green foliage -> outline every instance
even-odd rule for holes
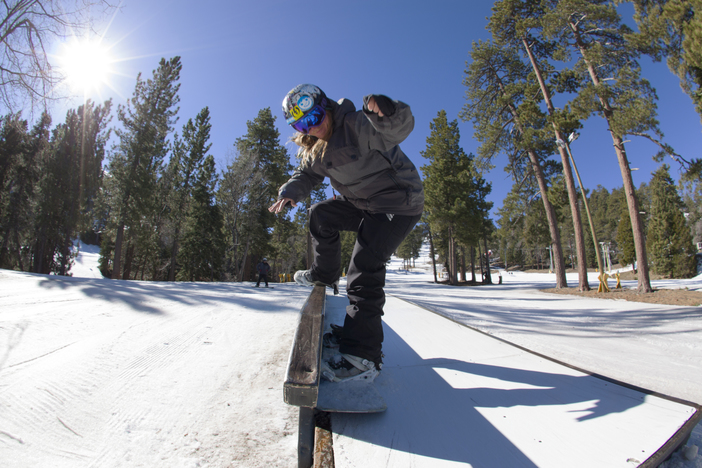
[[[178,254],[178,259],[182,267],[178,274],[178,280],[201,281],[213,281],[219,278],[222,272],[225,249],[225,238],[223,228],[223,218],[219,206],[214,203],[214,195],[217,178],[213,156],[208,155],[198,167],[192,193],[192,198],[186,223],[182,247]]]
[[[531,145],[522,148],[529,154],[530,164],[538,183],[548,223],[552,249],[555,253],[555,270],[558,287],[566,287],[565,267],[562,261],[563,255],[562,241],[556,222],[556,216],[547,196],[548,189],[544,175],[539,174],[541,161],[546,154],[555,152],[554,141],[564,140],[566,135],[582,125],[569,103],[559,109],[555,107],[553,95],[555,91],[575,92],[581,84],[576,75],[564,70],[556,71],[553,63],[559,61],[570,61],[570,50],[559,41],[546,35],[544,31],[549,25],[543,20],[553,7],[551,2],[539,0],[503,0],[495,3],[488,27],[497,45],[529,64],[531,70],[526,82],[531,82],[534,92],[525,95],[526,99],[519,109],[529,120],[529,126],[534,129],[524,135],[532,134]],[[566,152],[562,147],[558,151],[562,163],[574,226],[574,235],[579,257],[586,257],[575,184]],[[585,267],[579,269],[581,289],[588,289]],[[535,96],[539,96],[544,102],[546,112],[541,111]],[[533,143],[542,141],[539,155],[539,147]],[[515,120],[523,117],[515,115]],[[538,119],[539,111],[543,116]]]
[[[349,266],[353,251],[355,247],[357,236],[357,232],[347,231],[340,231],[341,245],[341,269],[347,271]]]
[[[150,265],[152,278],[157,275],[158,266],[156,258],[159,254],[157,233],[162,229],[164,200],[163,187],[158,185],[163,166],[163,161],[168,149],[167,137],[176,121],[180,72],[182,68],[179,56],[168,60],[162,59],[150,79],[144,80],[138,75],[134,93],[125,106],[118,106],[118,119],[123,127],[115,131],[120,141],[112,154],[108,168],[110,175],[109,187],[103,193],[106,198],[101,202],[109,215],[106,227],[106,236],[114,240],[114,259],[112,265],[112,278],[128,279],[138,273],[133,268],[138,265],[143,269]]]
[[[497,223],[498,229],[497,233],[500,240],[500,251],[505,267],[524,264],[523,246],[527,243],[524,238],[525,222],[525,214],[528,209],[528,202],[529,196],[524,196],[518,185],[513,185],[511,190],[503,201],[501,208],[498,211],[498,218]]]
[[[693,237],[693,243],[696,244],[702,242],[702,179],[692,180],[686,180],[682,179],[680,183],[679,189],[686,207],[687,218],[688,224],[691,228]]]
[[[509,165],[504,169],[511,173],[514,180],[518,182],[525,178],[525,173],[534,172],[529,156],[540,166],[544,165],[543,160],[553,154],[554,147],[553,138],[543,129],[548,120],[533,96],[539,96],[539,86],[530,73],[530,67],[523,63],[515,49],[479,41],[473,43],[471,53],[472,60],[467,67],[463,83],[469,89],[466,93],[466,102],[460,115],[463,120],[473,122],[474,136],[481,144],[479,148],[475,164],[481,171],[493,169],[492,161],[499,153],[507,154]]]
[[[109,121],[111,102],[96,106],[90,100],[76,110],[68,111],[65,122],[57,126],[49,138],[51,119],[47,113],[43,114],[30,133],[27,124],[19,115],[9,115],[2,119],[0,139],[0,267],[43,273],[68,275],[72,261],[73,240],[91,225],[90,215],[101,180],[105,143],[109,135],[106,127]]]
[[[667,59],[668,68],[679,77],[683,90],[692,98],[698,112],[702,115],[702,53],[702,18],[699,13],[702,9],[702,0],[633,0],[635,11],[634,19],[639,27],[639,32],[628,36],[629,41],[656,60]]]
[[[533,186],[515,184],[498,211],[498,228],[497,235],[499,246],[500,256],[506,267],[518,265],[541,268],[549,267],[549,254],[550,236],[543,205],[538,199],[538,193]]]
[[[410,261],[419,258],[420,251],[427,234],[428,226],[422,224],[418,224],[403,241],[397,249],[396,256],[403,259],[409,265]]]
[[[618,256],[619,262],[623,265],[628,265],[633,264],[636,260],[636,253],[630,217],[629,212],[627,207],[622,207],[620,215],[620,220],[618,224],[616,239],[618,250]]]
[[[466,246],[477,245],[480,239],[491,231],[492,223],[488,218],[491,204],[485,200],[491,189],[490,185],[478,175],[475,169],[473,156],[467,156],[459,144],[460,136],[457,121],[448,122],[446,112],[442,109],[430,125],[431,133],[427,140],[427,149],[420,153],[429,160],[429,165],[423,166],[425,198],[425,208],[428,222],[437,239],[446,238],[448,251],[444,255],[449,261],[452,284],[456,282],[457,269],[455,251],[457,241]]]
[[[255,120],[247,122],[248,132],[244,137],[237,139],[235,144],[236,156],[223,175],[222,183],[218,193],[218,200],[222,206],[225,217],[224,221],[230,247],[228,252],[226,269],[229,276],[239,281],[253,277],[255,264],[250,257],[260,258],[266,256],[274,259],[273,270],[277,270],[275,262],[278,258],[282,270],[288,269],[291,261],[281,259],[293,254],[293,249],[288,248],[290,237],[296,235],[289,219],[273,215],[267,210],[277,196],[277,190],[287,179],[292,168],[287,151],[279,142],[280,134],[275,126],[275,120],[269,107],[261,110]]]
[[[36,206],[36,223],[37,241],[33,250],[34,258],[33,270],[38,273],[54,273],[67,275],[72,259],[73,240],[90,227],[92,219],[89,212],[92,208],[100,187],[105,147],[109,134],[107,127],[110,119],[111,101],[107,101],[100,107],[89,101],[76,111],[72,110],[68,111],[65,124],[60,124],[54,129],[51,141],[50,151],[46,152],[42,162],[42,178],[38,183],[41,199]]]
[[[651,191],[650,219],[647,231],[647,237],[649,252],[653,271],[671,278],[682,278],[694,276],[696,267],[691,232],[683,214],[684,204],[669,174],[667,165],[663,165],[654,174],[650,185]]]
[[[18,114],[7,114],[0,122],[0,268],[25,270],[30,259],[22,247],[32,240],[33,214],[32,203],[34,202],[35,186],[40,177],[38,161],[40,155],[31,149],[31,138],[28,132],[28,123]],[[36,146],[43,142],[45,147],[48,143],[48,126],[50,119],[45,113],[41,119],[47,123],[41,126],[37,134]]]
[[[170,225],[169,235],[172,239],[170,252],[171,256],[168,277],[169,282],[176,279],[177,261],[184,223],[193,215],[191,207],[194,197],[194,185],[198,176],[204,169],[205,160],[211,146],[209,142],[211,127],[209,110],[206,106],[196,117],[194,122],[190,118],[182,130],[182,139],[176,134],[173,144],[170,160],[166,171],[160,182],[164,188],[166,193],[164,197],[168,209]],[[200,200],[200,209],[209,210],[208,202]],[[189,273],[193,270],[191,266]]]

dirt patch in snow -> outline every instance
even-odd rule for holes
[[[672,305],[679,306],[702,306],[702,291],[693,291],[685,289],[658,289],[654,288],[654,292],[650,293],[640,293],[634,288],[615,288],[612,282],[616,280],[615,276],[610,276],[609,282],[610,292],[602,293],[597,293],[598,283],[590,281],[591,290],[586,292],[581,292],[577,288],[551,289],[543,289],[544,292],[567,295],[575,295],[584,297],[647,303]],[[628,271],[620,274],[619,278],[622,280],[637,280],[636,272]],[[649,276],[650,280],[657,280],[668,279],[664,276],[655,274],[650,271]],[[527,272],[534,273],[543,273],[545,270],[527,270]],[[569,269],[567,272],[576,272],[576,270]],[[615,264],[615,268],[621,266]],[[597,270],[588,270],[592,272]]]
[[[575,288],[547,289],[541,290],[544,292],[568,295],[575,295],[585,297],[648,303],[663,304],[679,306],[698,306],[702,305],[702,292],[682,289],[656,289],[651,293],[640,293],[634,289],[610,289],[610,292],[598,292],[596,287],[588,292],[582,292]]]

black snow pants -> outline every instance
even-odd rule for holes
[[[347,295],[349,299],[340,345],[340,352],[365,358],[378,364],[382,363],[382,346],[383,338],[382,319],[385,294],[383,289],[385,285],[386,265],[393,253],[419,220],[421,215],[407,216],[367,212],[359,209],[342,197],[324,201],[313,205],[310,210],[310,228],[314,253],[314,258],[311,275],[314,280],[330,284],[339,278],[341,271],[341,254],[340,231],[358,232],[347,275]]]

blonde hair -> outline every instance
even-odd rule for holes
[[[318,138],[314,136],[297,132],[291,137],[291,141],[299,146],[298,157],[300,158],[302,167],[309,167],[314,161],[323,157],[327,146],[327,142],[333,131],[333,119],[330,111],[328,109],[326,118],[330,119],[327,131],[323,138]]]

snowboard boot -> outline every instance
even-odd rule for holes
[[[339,281],[338,279],[334,282],[330,284],[325,283],[312,279],[311,270],[300,270],[295,273],[294,278],[295,282],[301,285],[306,286],[313,286],[317,285],[329,287],[333,289],[335,295],[339,295]]]
[[[339,348],[342,334],[343,332],[343,326],[335,324],[331,324],[331,332],[328,332],[323,335],[323,347],[332,349]]]
[[[331,382],[360,381],[372,382],[378,375],[379,371],[374,362],[355,356],[340,353],[334,355],[328,360],[322,362],[321,367],[323,376]]]

